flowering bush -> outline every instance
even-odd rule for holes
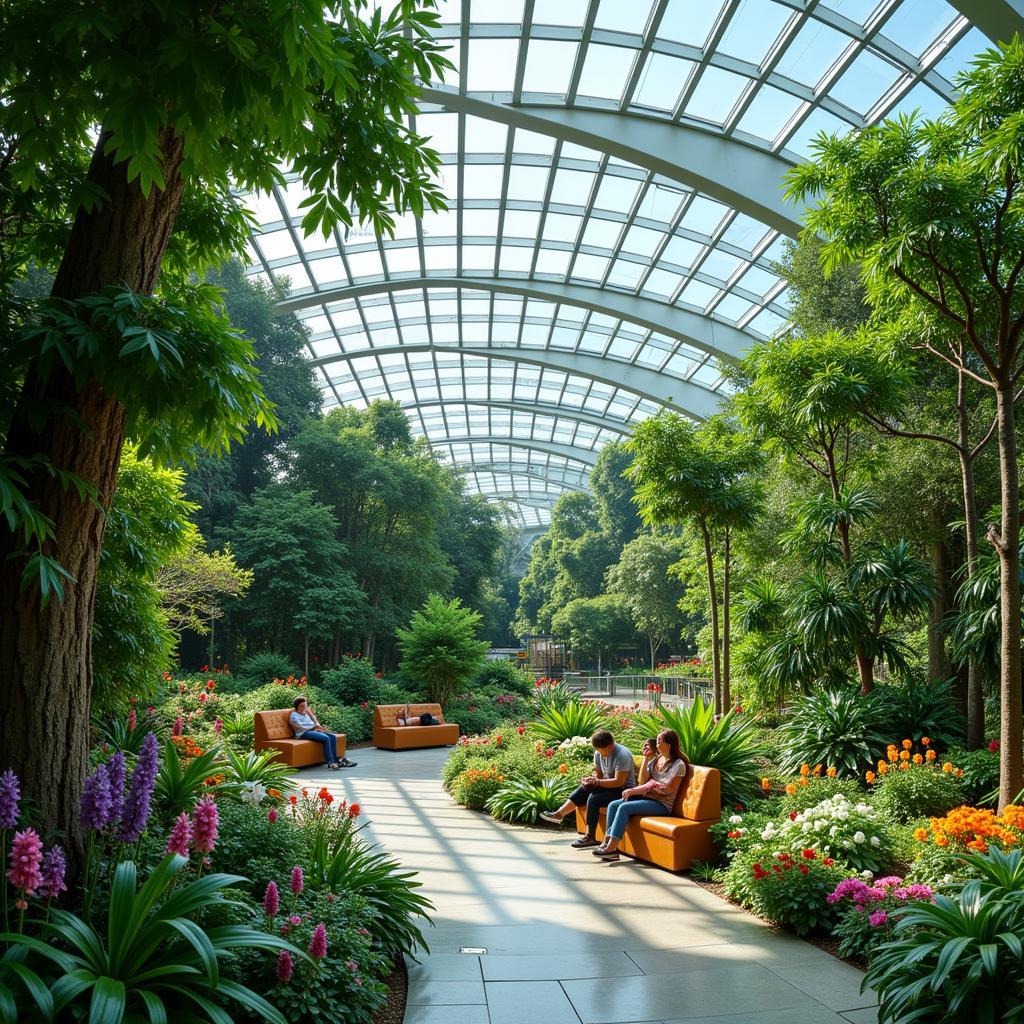
[[[964,791],[964,803],[975,805],[989,804],[988,795],[998,788],[999,781],[1000,761],[998,750],[992,751],[985,747],[979,750],[951,749],[946,753],[946,758],[964,772],[961,781]]]
[[[1024,806],[1010,805],[1005,808],[1002,816],[998,816],[994,810],[964,806],[957,807],[941,818],[932,818],[930,829],[919,828],[914,836],[923,843],[930,842],[939,847],[954,852],[974,851],[985,853],[991,845],[1007,850],[1020,845],[1024,835]]]
[[[895,921],[894,912],[912,902],[931,901],[934,890],[928,885],[908,883],[898,876],[888,876],[868,882],[860,878],[847,878],[827,898],[827,902],[837,908],[840,914],[834,933],[841,940],[838,951],[841,956],[867,956],[875,947],[891,938]]]
[[[863,792],[859,784],[854,780],[826,774],[815,775],[813,773],[784,781],[781,787],[782,793],[779,804],[781,811],[787,815],[793,811],[798,811],[836,796],[841,795],[855,802],[863,798]]]
[[[785,850],[810,847],[857,870],[878,871],[888,860],[891,852],[889,835],[880,814],[865,802],[854,803],[841,793],[802,811],[793,811],[779,824],[770,821],[761,834],[762,841],[769,846]]]
[[[501,788],[506,776],[493,766],[481,768],[467,768],[457,776],[451,787],[452,794],[456,801],[471,809],[483,810],[488,800]]]
[[[894,762],[890,760],[879,762],[879,772],[867,772],[867,780],[872,789],[874,806],[887,818],[903,823],[917,818],[942,815],[963,803],[963,789],[960,779],[954,771],[944,771],[935,758],[926,756],[935,752],[928,750],[926,755],[916,754],[896,762],[896,769],[886,767]]]

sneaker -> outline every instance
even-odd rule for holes
[[[586,849],[599,845],[597,840],[588,836],[582,836],[570,844],[571,847],[577,849]]]
[[[350,761],[347,757],[341,757],[337,762],[340,767],[345,768],[352,768],[357,766],[357,762]]]
[[[621,855],[616,851],[594,851],[597,856],[602,860],[608,862],[615,862],[619,860]]]
[[[337,770],[342,766],[337,762],[331,762],[326,766],[331,770]]]
[[[601,844],[591,851],[595,857],[599,857],[605,852],[605,848],[603,844]]]
[[[539,815],[540,819],[546,822],[557,825],[561,825],[563,819],[558,815],[552,812],[546,811],[542,811]]]

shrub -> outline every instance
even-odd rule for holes
[[[926,885],[906,883],[896,875],[874,880],[870,884],[859,878],[849,878],[839,884],[826,900],[839,909],[839,918],[833,934],[840,939],[838,951],[841,956],[867,956],[882,943],[892,938],[896,912],[911,903],[932,900],[933,889]]]
[[[301,676],[301,671],[286,655],[274,652],[260,652],[245,659],[237,669],[235,676],[235,686],[239,687],[241,692],[263,686],[278,678],[297,677]]]
[[[780,813],[788,814],[805,808],[840,795],[854,802],[863,798],[863,791],[859,783],[851,779],[823,775],[817,776],[812,773],[802,775],[792,782],[786,784],[796,786],[794,793],[784,790],[779,802]]]
[[[554,706],[543,709],[529,728],[531,734],[550,744],[557,744],[574,737],[589,737],[597,730],[607,724],[607,717],[601,705],[591,703],[573,702],[559,708]]]
[[[512,693],[525,698],[532,697],[535,689],[534,680],[531,674],[508,660],[492,660],[485,663],[470,681],[470,689],[492,688],[505,693]]]
[[[841,776],[856,777],[872,765],[876,754],[884,748],[888,734],[882,724],[883,713],[879,700],[874,694],[863,696],[853,689],[830,690],[823,689],[792,701],[779,731],[786,746],[779,763],[782,772],[795,773],[802,763],[833,765]]]
[[[283,865],[301,864],[305,862],[305,847],[301,833],[288,822],[284,810],[280,811],[275,821],[269,821],[268,809],[248,803],[223,802],[219,805],[220,825],[217,845],[210,856],[214,870],[234,874],[244,874],[250,881],[251,894],[260,898],[268,881],[279,878]]]
[[[457,802],[471,809],[478,810],[484,809],[487,802],[501,787],[505,781],[505,777],[494,764],[478,768],[474,767],[466,768],[453,781],[451,788],[452,795]]]
[[[942,771],[936,763],[915,764],[911,761],[900,763],[908,767],[876,775],[872,784],[872,803],[885,817],[898,822],[904,822],[923,817],[939,817],[963,803],[963,788],[955,773]]]
[[[513,822],[535,824],[541,811],[550,811],[560,807],[574,787],[575,781],[566,774],[560,774],[535,782],[519,779],[513,779],[505,783],[486,803],[485,807],[493,816]]]
[[[372,662],[361,658],[346,658],[336,667],[325,671],[322,675],[319,686],[329,697],[332,702],[343,705],[358,705],[364,702],[377,703],[377,693],[380,683],[375,674]]]
[[[1024,807],[1008,805],[1000,817],[994,810],[964,806],[955,808],[942,818],[931,818],[930,831],[921,828],[916,833],[916,838],[924,843],[930,842],[938,847],[952,852],[987,851],[990,846],[1007,848],[1019,846],[1024,836]]]
[[[933,902],[914,903],[898,912],[893,941],[878,949],[871,961],[864,981],[879,993],[881,1022],[932,1019],[941,1022],[993,1021],[1018,1022],[1024,1019],[1024,968],[1020,924],[1024,911],[1024,864],[1019,850],[1006,854],[995,849],[967,857],[970,868],[980,876],[967,882],[956,899],[937,893]]]
[[[551,707],[563,708],[569,704],[581,702],[582,698],[578,690],[570,686],[563,680],[554,681],[543,677],[535,681],[533,695],[536,713],[540,713],[545,709]]]
[[[747,802],[759,786],[760,773],[754,759],[758,750],[753,728],[748,721],[730,711],[716,722],[712,704],[705,704],[699,696],[687,707],[661,707],[655,712],[635,716],[632,734],[642,737],[652,736],[662,729],[673,729],[679,737],[681,749],[691,763],[718,769],[721,776],[722,802],[727,805]]]
[[[986,748],[970,751],[960,748],[947,750],[946,758],[963,771],[962,783],[966,802],[976,805],[987,802],[986,797],[999,785],[1000,759],[998,750],[991,751]]]
[[[879,685],[874,692],[882,704],[881,721],[887,736],[928,737],[942,749],[963,739],[966,723],[958,702],[952,693],[951,681],[924,682],[920,681],[909,681],[903,685]]]
[[[492,697],[471,693],[449,700],[445,707],[445,719],[458,725],[461,733],[465,735],[473,735],[490,732],[503,720],[503,705],[498,705]]]

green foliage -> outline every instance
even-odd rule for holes
[[[576,784],[565,774],[544,778],[539,783],[515,778],[508,781],[486,802],[485,807],[493,816],[513,822],[535,824],[541,811],[556,810],[565,800]]]
[[[246,658],[237,668],[236,675],[243,684],[243,691],[263,686],[275,679],[298,678],[302,671],[286,655],[274,652],[266,651],[254,654]]]
[[[597,704],[578,702],[571,702],[562,707],[548,707],[539,712],[537,718],[529,727],[530,734],[553,746],[578,736],[589,738],[596,730],[605,726],[608,721],[602,706]]]
[[[228,796],[240,794],[242,786],[228,781],[207,787],[205,780],[218,772],[220,752],[217,748],[207,750],[201,755],[185,760],[179,757],[176,745],[169,739],[164,742],[154,792],[155,805],[164,819],[170,821],[182,811],[191,811],[195,803],[206,793],[221,793]]]
[[[894,770],[877,776],[872,788],[874,806],[891,821],[905,822],[924,817],[941,817],[954,808],[964,804],[964,792],[960,781],[955,774],[943,772],[936,764],[915,765],[904,771]]]
[[[504,705],[498,705],[491,694],[471,692],[452,698],[445,706],[445,720],[457,724],[462,735],[474,735],[488,732],[495,728],[506,718]]]
[[[546,709],[553,708],[565,709],[569,704],[581,702],[582,698],[580,692],[566,683],[564,679],[553,683],[545,683],[539,686],[534,685],[534,702],[537,714],[543,714]]]
[[[880,1021],[906,1022],[928,1018],[947,1024],[969,1020],[980,1022],[1018,1022],[1024,1018],[1024,1004],[1019,997],[1024,988],[1024,963],[1020,924],[1024,908],[1024,864],[1019,850],[1006,854],[992,847],[987,854],[972,854],[964,859],[980,877],[969,880],[956,898],[937,893],[932,903],[914,903],[899,914],[893,941],[876,950],[864,982],[879,993]]]
[[[596,597],[575,598],[555,612],[551,620],[552,629],[559,636],[565,639],[577,659],[597,659],[606,655],[616,644],[628,639],[631,633],[631,625],[626,601],[619,594],[604,594]]]
[[[380,681],[376,677],[372,662],[361,658],[344,658],[336,667],[326,670],[322,675],[319,686],[335,701],[341,704],[357,705],[363,702],[374,701]]]
[[[836,768],[841,775],[859,778],[885,747],[889,737],[884,726],[884,707],[874,695],[862,696],[852,688],[841,689],[821,689],[791,701],[779,731],[786,745],[779,762],[781,770],[786,773],[796,772],[803,763]]]
[[[978,805],[980,801],[998,786],[999,778],[1000,760],[998,751],[990,751],[986,748],[973,751],[956,748],[947,751],[946,757],[957,767],[963,770],[964,774],[961,780],[966,802],[972,805]]]
[[[811,775],[798,781],[796,792],[792,794],[784,793],[779,799],[779,809],[781,813],[788,814],[795,811],[799,812],[805,808],[840,795],[851,801],[857,801],[864,798],[864,792],[860,784],[854,779]]]
[[[280,879],[282,872],[306,861],[306,851],[302,833],[285,819],[283,809],[275,822],[269,821],[267,808],[247,802],[221,801],[218,806],[220,821],[218,839],[214,851],[210,854],[213,870],[230,874],[244,874],[249,881],[245,884],[252,896],[260,899],[269,880]]]
[[[470,681],[470,690],[486,688],[495,689],[504,693],[511,693],[526,698],[532,698],[535,688],[532,676],[513,662],[506,660],[487,660]]]
[[[0,935],[0,941],[27,945],[36,959],[48,959],[63,973],[50,989],[56,1014],[74,1018],[87,1013],[91,1024],[117,1024],[128,1015],[142,1019],[182,1019],[185,1015],[219,1024],[231,1019],[217,1003],[221,998],[240,1005],[243,1011],[276,1024],[286,1024],[279,1011],[255,992],[222,975],[219,961],[235,950],[254,948],[269,951],[288,949],[296,958],[305,959],[305,954],[279,937],[236,924],[201,928],[193,918],[230,904],[223,891],[242,878],[215,873],[175,886],[175,877],[188,861],[175,855],[165,858],[138,888],[134,862],[121,862],[114,871],[107,921],[102,925],[90,924],[66,910],[51,909],[46,931],[59,942],[51,944],[16,935]]]
[[[218,767],[225,775],[228,783],[257,784],[266,789],[272,787],[285,792],[295,787],[290,777],[292,768],[275,760],[276,755],[273,750],[239,753],[229,749],[221,750]]]
[[[414,614],[408,629],[399,630],[397,635],[403,658],[403,669],[423,678],[426,683],[429,700],[444,705],[463,688],[483,662],[487,644],[475,639],[480,620],[479,614],[463,607],[457,598],[447,603],[438,594],[431,594],[422,609]]]
[[[662,706],[653,712],[637,715],[634,719],[633,733],[644,737],[655,734],[662,729],[672,729],[679,735],[681,750],[692,764],[719,769],[723,804],[730,805],[747,802],[758,787],[760,772],[754,760],[758,747],[754,730],[746,720],[730,711],[716,722],[713,707],[698,697],[688,706]]]
[[[473,810],[483,810],[489,799],[497,793],[506,780],[504,775],[494,763],[484,763],[467,767],[452,780],[450,787],[451,794],[457,802]]]
[[[876,691],[884,709],[883,725],[888,731],[887,739],[892,742],[908,738],[916,740],[926,735],[940,751],[963,738],[965,723],[959,702],[953,693],[951,680],[931,682],[908,680],[900,685],[877,686]]]

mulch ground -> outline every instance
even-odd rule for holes
[[[408,981],[406,968],[403,959],[399,958],[396,962],[390,975],[384,979],[389,990],[386,1003],[373,1017],[374,1024],[402,1024],[404,1019],[407,996]]]
[[[842,957],[838,953],[839,940],[830,935],[812,935],[803,937],[805,941],[828,953],[837,959],[847,963],[862,971],[867,969],[867,963],[865,959],[858,957]],[[702,888],[735,906],[742,906],[737,902],[729,898],[725,892],[723,883],[703,881],[690,875],[690,880]],[[751,914],[768,923],[777,928],[771,921],[756,914]],[[752,913],[748,909],[740,907],[748,913]]]

